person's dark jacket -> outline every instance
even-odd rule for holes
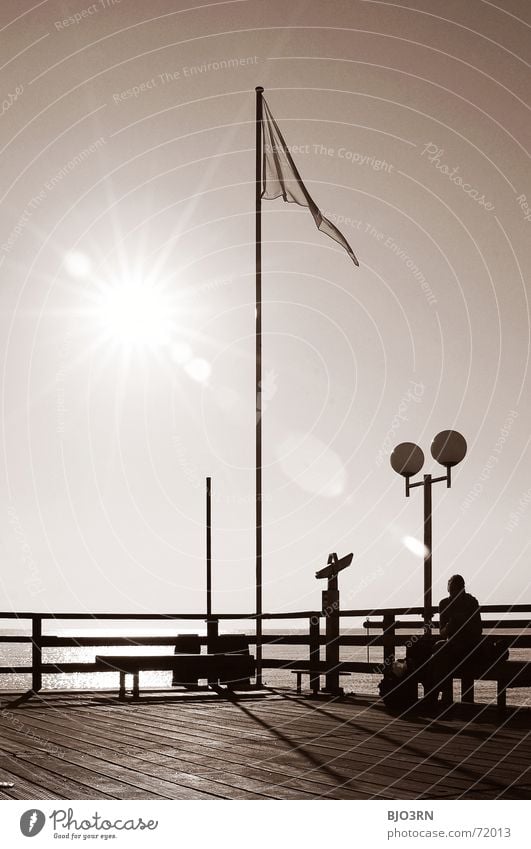
[[[445,638],[456,647],[470,648],[481,640],[482,632],[482,625],[479,604],[476,598],[463,590],[455,596],[442,599],[439,605],[440,633],[441,637]]]

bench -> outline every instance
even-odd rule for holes
[[[461,703],[474,703],[474,684],[476,680],[497,682],[497,704],[499,708],[506,708],[506,697],[508,689],[531,686],[531,662],[525,661],[510,660],[508,657],[511,646],[518,641],[518,637],[496,637],[492,635],[483,637],[478,647],[472,651],[471,656],[455,666],[442,686],[443,700],[453,702],[453,680],[458,679],[461,683]]]
[[[497,706],[502,709],[506,708],[507,689],[531,687],[531,662],[514,660],[493,660],[490,666],[484,662],[479,664],[471,660],[463,662],[454,669],[443,690],[443,699],[449,702],[453,701],[453,680],[458,679],[461,683],[461,702],[474,703],[474,681],[479,680],[497,682]],[[364,627],[383,631],[382,636],[377,644],[384,646],[384,659],[383,672],[390,667],[396,646],[401,645],[411,646],[419,638],[417,634],[406,633],[398,635],[395,631],[402,629],[421,628],[423,624],[412,621],[402,622],[393,618],[384,628],[384,621],[368,620],[364,621]],[[529,648],[529,636],[518,634],[497,636],[494,632],[482,637],[482,643],[505,644],[507,649]],[[530,627],[528,622],[494,621],[483,619],[484,629],[517,627],[521,629]],[[434,621],[433,626],[436,636],[439,629],[439,623]]]
[[[494,664],[487,670],[475,667],[465,662],[453,672],[452,678],[444,689],[443,693],[446,700],[453,701],[453,679],[461,680],[461,702],[466,703],[474,703],[474,681],[479,680],[494,681],[497,685],[497,706],[501,709],[506,709],[507,690],[531,686],[531,662],[506,660]]]
[[[133,675],[133,698],[139,698],[139,671],[173,671],[173,682],[186,686],[197,685],[198,679],[206,679],[210,683],[221,683],[232,689],[246,685],[255,673],[254,656],[243,654],[180,654],[175,655],[146,655],[142,656],[118,655],[97,655],[96,664],[107,671],[115,671],[120,672],[119,698],[124,700],[126,692],[126,674]]]

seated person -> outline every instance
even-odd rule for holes
[[[427,691],[427,697],[430,702],[436,702],[439,692],[458,666],[474,652],[481,640],[482,634],[482,624],[478,600],[465,591],[465,581],[461,575],[453,575],[448,582],[448,597],[441,600],[439,605],[440,635],[443,639],[435,644],[434,652],[430,660]]]
[[[464,649],[474,647],[482,637],[482,624],[478,600],[465,591],[465,581],[461,575],[453,575],[448,582],[448,589],[449,597],[442,599],[439,605],[440,631],[440,636],[451,644],[454,650],[465,655]]]

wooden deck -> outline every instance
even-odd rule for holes
[[[0,790],[0,799],[312,799],[531,798],[531,709],[524,708],[500,718],[492,707],[458,705],[439,717],[391,715],[369,695],[342,699],[301,697],[288,690],[245,694],[230,701],[213,693],[178,695],[174,692],[143,692],[137,703],[119,702],[114,692],[45,692],[29,698],[0,694],[0,781],[13,781],[14,788]]]

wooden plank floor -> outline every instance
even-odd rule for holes
[[[174,692],[143,692],[138,702],[119,702],[114,692],[49,692],[27,698],[6,694],[0,695],[0,781],[13,781],[14,788],[0,790],[0,799],[312,799],[531,798],[531,709],[524,708],[500,718],[493,707],[455,705],[450,712],[434,717],[420,715],[392,716],[373,697],[305,698],[288,691],[251,692],[230,701],[214,693],[178,695]]]

